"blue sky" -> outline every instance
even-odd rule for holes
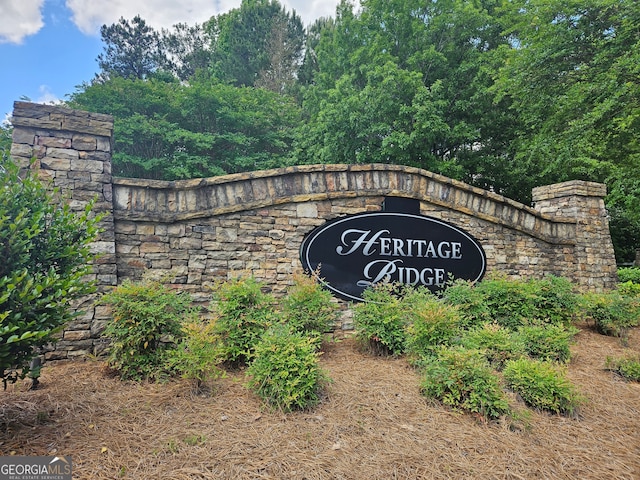
[[[90,82],[98,70],[96,59],[103,49],[99,34],[100,25],[116,23],[121,16],[129,20],[138,14],[156,29],[169,28],[176,23],[183,22],[189,24],[201,23],[218,14],[240,6],[241,0],[19,0],[0,0],[0,63],[2,70],[0,77],[0,121],[12,112],[14,101],[27,97],[30,101],[47,103],[63,101],[84,82]],[[320,16],[335,16],[335,9],[340,0],[279,0],[288,10],[294,9],[302,18],[307,25]]]

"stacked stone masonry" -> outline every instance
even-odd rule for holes
[[[140,279],[146,271],[166,275],[176,287],[190,292],[196,302],[207,304],[211,298],[211,283],[249,274],[266,283],[275,294],[282,294],[292,282],[292,274],[300,268],[299,247],[305,235],[319,225],[341,215],[380,210],[386,196],[418,199],[423,214],[447,221],[472,234],[485,248],[488,272],[502,272],[513,279],[551,275],[567,277],[579,286],[592,290],[613,289],[618,279],[604,202],[605,185],[576,181],[536,188],[533,192],[534,208],[487,191],[417,168],[389,165],[313,165],[173,182],[136,179],[111,178],[112,117],[79,111],[58,107],[16,102],[13,117],[14,133],[12,155],[26,166],[33,155],[42,175],[52,179],[77,209],[96,196],[95,212],[104,213],[103,232],[94,249],[102,254],[93,269],[101,292],[126,279]],[[70,325],[50,358],[98,352],[104,343],[100,336],[109,313],[91,298],[76,306],[86,311],[76,324]]]

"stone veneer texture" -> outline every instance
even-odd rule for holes
[[[168,275],[174,285],[191,293],[195,302],[206,305],[211,297],[211,283],[249,274],[268,285],[275,294],[282,294],[292,282],[292,274],[300,269],[299,248],[304,236],[317,226],[340,215],[381,210],[385,197],[394,196],[419,200],[421,213],[447,221],[472,234],[483,246],[487,256],[487,272],[502,272],[511,278],[565,276],[584,289],[599,291],[613,288],[617,281],[616,265],[603,198],[607,189],[601,184],[577,180],[533,189],[533,208],[487,191],[417,168],[389,165],[312,165],[173,182],[111,177],[113,117],[52,106],[15,102],[12,122],[14,126],[12,157],[26,167],[32,157],[41,175],[60,187],[74,208],[83,208],[90,199],[96,199],[94,210],[105,215],[102,221],[103,232],[93,248],[100,256],[93,266],[100,293],[125,279],[140,279],[145,271]],[[65,330],[55,349],[47,354],[50,359],[100,352],[106,342],[100,336],[110,312],[90,297],[72,307],[86,312]]]

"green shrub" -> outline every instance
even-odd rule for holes
[[[411,313],[401,298],[403,292],[408,288],[390,283],[380,283],[366,289],[363,294],[364,302],[354,305],[354,322],[356,330],[356,336],[360,343],[368,347],[372,353],[398,355],[404,353],[406,340],[405,328],[410,322]]]
[[[289,288],[285,297],[281,300],[280,307],[283,322],[290,326],[293,331],[304,333],[317,337],[332,329],[337,317],[337,305],[333,302],[331,293],[327,290],[323,289],[316,279],[312,276],[298,273],[294,275],[294,285]]]
[[[532,289],[535,312],[531,323],[558,325],[562,325],[569,326],[578,310],[579,301],[579,297],[574,291],[572,283],[567,278],[552,276],[548,276],[542,279],[532,279],[527,282]]]
[[[450,345],[453,339],[459,337],[461,332],[460,326],[461,316],[457,308],[443,302],[436,297],[432,295],[423,297],[418,301],[417,299],[405,308],[412,312],[410,323],[406,329],[406,352],[416,360],[432,356],[437,352],[439,346]]]
[[[220,377],[224,376],[224,372],[219,366],[222,362],[219,339],[215,331],[215,323],[195,319],[182,325],[182,339],[178,345],[168,353],[168,365],[169,369],[187,379],[193,380],[195,392],[201,392],[205,384]]]
[[[275,315],[273,309],[273,301],[272,296],[261,291],[262,284],[252,277],[246,277],[219,283],[213,286],[214,296],[216,301],[214,310],[217,317],[214,330],[221,340],[221,353],[223,360],[233,365],[248,363],[252,359],[254,350],[262,335],[275,321]]]
[[[466,318],[465,323],[470,327],[480,325],[492,321],[512,330],[524,325],[539,324],[570,324],[577,309],[579,297],[574,293],[570,281],[564,278],[551,276],[542,279],[514,280],[496,274],[474,285],[457,281],[444,292],[444,300],[459,307]]]
[[[540,325],[524,326],[519,328],[516,336],[528,355],[536,359],[564,363],[569,361],[571,356],[570,345],[574,336],[578,333],[578,329],[572,326],[566,327],[561,324],[556,325]]]
[[[488,305],[485,296],[482,291],[476,288],[474,283],[468,281],[456,280],[443,292],[443,299],[446,303],[457,307],[461,314],[461,326],[467,328],[472,328],[492,321],[492,316]]]
[[[158,380],[165,372],[167,349],[175,347],[172,342],[182,338],[181,322],[191,319],[195,313],[191,305],[191,299],[188,294],[177,292],[156,281],[146,280],[135,282],[125,280],[122,284],[103,296],[101,302],[112,307],[112,318],[105,328],[104,335],[112,340],[108,360],[110,367],[118,371],[121,378],[137,380],[145,378]]]
[[[603,335],[619,337],[626,340],[630,328],[638,325],[638,318],[640,315],[640,306],[638,298],[633,296],[623,295],[618,291],[603,293],[587,293],[582,296],[583,302],[583,313],[588,320],[592,321],[596,330]]]
[[[628,381],[640,382],[640,356],[636,355],[637,356],[630,356],[619,358],[606,357],[605,368],[616,373]]]
[[[493,321],[503,326],[512,330],[516,330],[519,326],[529,324],[532,319],[536,318],[537,313],[537,308],[535,304],[535,293],[531,283],[518,280],[510,280],[506,278],[497,276],[493,276],[477,284],[476,287],[484,298]]]
[[[0,378],[6,388],[7,382],[15,382],[29,373],[29,362],[38,353],[36,349],[56,340],[55,335],[76,315],[69,308],[69,302],[94,291],[94,283],[86,280],[93,257],[88,244],[96,237],[98,220],[91,215],[91,204],[82,212],[73,212],[64,199],[56,198],[58,191],[48,192],[46,186],[30,171],[21,179],[16,165],[0,155],[0,315]]]
[[[425,362],[423,366],[423,378],[421,384],[421,391],[425,396],[439,400],[444,404],[464,411],[476,413],[490,419],[494,419],[509,414],[511,410],[501,387],[499,378],[490,367],[481,352],[458,347],[452,348],[443,347],[439,350],[438,355]]]
[[[559,414],[574,415],[583,400],[574,387],[566,377],[564,369],[554,363],[528,358],[522,358],[514,360],[507,361],[503,374],[508,386],[518,393],[525,403],[531,407]]]
[[[618,272],[618,276],[621,283],[631,282],[635,284],[640,284],[640,267],[627,267],[623,268],[619,268],[617,272]]]
[[[628,281],[623,283],[619,283],[617,289],[620,294],[624,296],[631,297],[640,297],[640,283],[630,282],[632,281]]]
[[[285,325],[279,324],[269,329],[262,337],[261,341],[256,345],[254,358],[247,370],[249,388],[256,393],[271,406],[287,411],[309,408],[319,402],[319,392],[323,382],[326,378],[319,366],[319,354],[316,350],[315,343],[313,339],[298,332],[293,332]]]
[[[510,330],[495,323],[486,323],[464,333],[460,341],[461,345],[468,349],[481,351],[485,357],[493,367],[499,370],[503,368],[506,361],[519,358],[526,354],[524,344]]]

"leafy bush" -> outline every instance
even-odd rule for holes
[[[575,327],[560,325],[536,325],[520,327],[516,335],[525,351],[529,356],[537,359],[564,363],[569,361],[571,356],[570,349],[571,342],[578,331]]]
[[[406,329],[406,352],[416,360],[433,356],[441,345],[449,345],[453,339],[459,336],[461,332],[460,328],[461,316],[457,308],[440,301],[436,296],[426,296],[406,307],[412,312],[410,323]]]
[[[635,284],[640,284],[640,267],[627,267],[623,268],[619,268],[617,272],[618,272],[618,276],[621,283],[631,282]]]
[[[171,371],[178,373],[184,378],[193,380],[195,384],[195,392],[201,392],[206,382],[214,380],[224,375],[224,371],[218,367],[222,362],[219,340],[215,332],[215,323],[195,319],[182,325],[182,339],[178,345],[168,353],[168,365]]]
[[[366,289],[363,294],[364,302],[354,305],[354,320],[357,339],[375,353],[397,355],[404,353],[406,340],[405,328],[410,322],[411,313],[402,299],[402,293],[407,287],[395,285],[391,283],[380,283]]]
[[[569,280],[562,277],[552,276],[548,276],[542,279],[532,279],[527,282],[530,286],[534,295],[533,301],[536,311],[532,323],[570,326],[574,316],[577,312],[579,303],[579,297],[574,291],[573,286]]]
[[[287,294],[282,300],[280,305],[282,320],[295,331],[319,337],[333,327],[337,314],[337,305],[332,302],[332,294],[327,290],[323,289],[313,276],[298,273],[294,275],[294,285],[288,289]]]
[[[470,327],[493,321],[512,330],[524,325],[537,324],[570,324],[578,306],[578,296],[574,293],[570,281],[560,277],[550,276],[543,279],[511,280],[496,274],[477,284],[456,281],[444,292],[443,297],[446,302],[458,306],[466,319],[465,324]]]
[[[483,292],[475,287],[474,283],[468,281],[456,280],[443,292],[443,299],[446,303],[457,307],[461,314],[461,327],[470,328],[491,322],[493,318]]]
[[[101,302],[111,306],[113,319],[106,325],[104,335],[112,340],[108,360],[109,366],[119,372],[121,378],[137,380],[145,378],[158,379],[163,375],[167,359],[166,350],[175,346],[170,342],[180,339],[183,334],[181,322],[191,319],[195,313],[191,305],[191,299],[188,294],[177,292],[156,281],[146,280],[136,282],[126,281],[103,296]]]
[[[319,354],[316,349],[313,339],[298,332],[293,332],[285,325],[280,324],[270,328],[262,337],[261,341],[256,345],[254,358],[247,370],[249,388],[256,393],[269,404],[284,411],[309,408],[319,402],[319,392],[322,382],[326,378],[319,366]]]
[[[632,281],[628,281],[623,283],[619,283],[617,289],[620,294],[624,296],[633,297],[640,297],[640,283],[630,282]]]
[[[494,419],[509,414],[511,410],[501,387],[499,378],[490,367],[481,352],[458,347],[448,348],[443,347],[439,351],[437,356],[424,363],[423,378],[421,385],[421,391],[425,396],[436,399],[449,406],[469,412],[477,413],[487,418]]]
[[[499,370],[504,367],[506,361],[519,358],[526,354],[525,347],[520,339],[513,334],[510,330],[495,323],[486,323],[464,333],[460,342],[461,346],[468,349],[481,351],[485,357],[493,367]]]
[[[494,276],[479,283],[475,286],[485,299],[485,302],[490,313],[493,321],[503,326],[512,330],[516,330],[519,326],[529,324],[530,321],[535,318],[538,312],[535,302],[535,293],[531,283],[518,280],[511,280],[498,276]]]
[[[29,362],[37,353],[35,349],[55,340],[55,333],[61,330],[74,316],[68,307],[70,301],[94,291],[94,284],[83,277],[90,272],[92,256],[89,245],[97,233],[97,219],[92,217],[89,206],[82,212],[74,213],[64,201],[55,200],[56,192],[50,193],[35,175],[27,172],[25,178],[20,179],[17,167],[0,156],[0,245],[1,251],[0,278],[0,376],[4,385],[24,377],[29,371]]]
[[[583,295],[583,314],[591,321],[598,332],[604,335],[619,337],[623,339],[627,338],[629,328],[637,326],[640,313],[640,303],[637,297],[620,294],[619,290],[605,293],[588,293]]]
[[[221,354],[224,361],[234,365],[246,363],[252,359],[254,350],[261,336],[274,322],[273,302],[271,296],[262,292],[260,283],[254,277],[246,277],[218,283],[213,288],[216,301],[215,310],[217,316],[214,330],[221,340]]]
[[[565,372],[556,364],[549,362],[527,358],[521,358],[514,360],[508,361],[504,369],[503,374],[508,386],[520,395],[526,404],[532,407],[560,414],[573,415],[583,400],[574,387],[566,377]]]
[[[628,381],[640,382],[640,356],[630,356],[619,358],[606,357],[605,369],[613,371]]]

